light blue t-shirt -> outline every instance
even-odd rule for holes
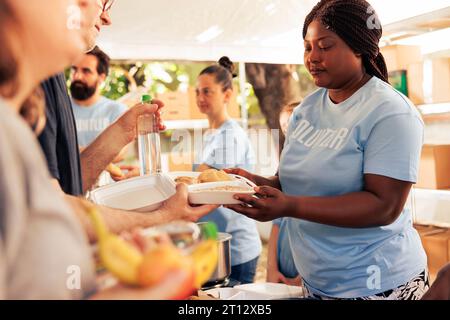
[[[91,106],[87,107],[80,106],[72,100],[73,110],[76,122],[78,140],[78,144],[82,147],[86,147],[95,140],[98,135],[119,117],[128,109],[126,105],[117,102],[104,97],[101,97],[98,102]]]
[[[277,242],[277,258],[278,268],[281,273],[288,278],[294,278],[298,276],[298,272],[295,266],[292,253],[289,242],[287,227],[288,218],[280,218],[272,221],[274,225],[278,226],[279,230]]]
[[[253,170],[255,163],[255,158],[254,153],[247,135],[235,120],[228,120],[219,129],[212,131],[204,136],[202,157],[194,164],[194,170],[203,163],[216,169],[239,167],[249,171]],[[231,246],[231,265],[236,266],[251,261],[260,255],[262,249],[260,237],[254,220],[226,208],[221,207],[199,220],[202,221],[212,221],[216,223],[220,232],[225,232],[232,235]]]
[[[406,97],[378,78],[374,77],[350,97],[340,104],[335,104],[329,99],[328,90],[322,88],[307,97],[299,108],[295,110],[288,129],[288,137],[280,161],[279,175],[283,192],[290,195],[305,196],[336,196],[363,190],[363,174],[376,174],[404,181],[416,182],[420,155],[423,139],[423,123],[418,112]],[[406,205],[399,218],[389,226],[356,229],[336,227],[288,217],[288,236],[297,269],[307,285],[313,293],[331,297],[350,298],[374,295],[400,286],[427,268],[427,261],[419,235],[413,227],[411,209]]]

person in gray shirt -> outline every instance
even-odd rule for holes
[[[71,299],[94,298],[98,299],[133,298],[155,299],[168,297],[170,290],[180,284],[180,277],[176,275],[162,288],[139,289],[117,286],[97,292],[94,265],[86,232],[61,193],[51,182],[44,156],[30,127],[21,116],[24,102],[43,79],[61,70],[82,54],[85,44],[80,29],[67,27],[67,13],[70,6],[77,4],[87,18],[98,13],[95,0],[45,0],[46,20],[40,16],[43,0],[14,1],[10,0],[0,0],[0,42],[2,46],[0,53],[0,272],[0,299]]]
[[[76,299],[85,298],[95,290],[95,272],[86,234],[73,212],[51,183],[42,152],[37,143],[35,136],[25,121],[19,115],[24,100],[43,78],[60,70],[83,51],[83,42],[80,31],[65,29],[67,8],[71,1],[52,0],[46,5],[49,15],[45,20],[37,14],[42,6],[42,0],[25,1],[0,0],[0,42],[2,46],[0,57],[0,258],[0,299]],[[53,53],[51,61],[44,58]]]

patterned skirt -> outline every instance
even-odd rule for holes
[[[429,288],[429,275],[428,270],[424,270],[423,272],[413,278],[405,284],[393,289],[371,296],[362,297],[356,298],[345,299],[341,298],[334,298],[315,294],[311,293],[308,289],[304,287],[306,293],[306,297],[310,299],[325,300],[420,300],[421,298]]]

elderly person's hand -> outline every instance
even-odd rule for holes
[[[188,199],[188,193],[187,184],[181,183],[176,186],[176,194],[166,200],[161,208],[161,211],[168,215],[170,221],[183,220],[188,221],[195,222],[202,217],[206,215],[219,207],[216,205],[209,205],[193,206],[189,204]]]
[[[122,147],[123,147],[135,140],[137,136],[137,121],[139,116],[147,114],[155,114],[158,124],[160,130],[166,130],[161,118],[160,110],[165,106],[163,102],[159,100],[152,100],[152,104],[140,103],[132,107],[119,118],[111,125],[114,130],[117,143]]]

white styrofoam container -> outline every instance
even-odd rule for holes
[[[243,291],[235,288],[215,288],[208,290],[204,291],[200,290],[198,292],[198,297],[207,296],[221,300],[267,300],[271,298],[266,295],[256,293],[248,292]]]
[[[450,227],[450,190],[437,190],[427,189],[413,188],[411,193],[413,214],[415,219],[414,222],[421,224],[430,224],[439,227]]]
[[[192,204],[204,204],[223,205],[240,204],[241,202],[233,198],[236,193],[243,194],[247,194],[251,195],[255,194],[254,187],[257,187],[254,183],[243,177],[231,174],[228,175],[234,180],[228,181],[194,184],[188,186],[189,198],[189,202]],[[177,177],[184,176],[197,178],[202,173],[198,172],[171,172],[167,174],[174,181]],[[247,189],[246,191],[225,191],[227,190],[214,191],[208,190],[210,189],[224,186],[230,186],[243,187]]]
[[[91,191],[90,198],[94,203],[117,209],[144,212],[148,212],[156,210],[161,206],[163,202],[176,193],[175,185],[172,179],[163,174],[152,175],[134,178],[114,183]]]
[[[292,286],[280,283],[249,283],[251,284],[238,285],[233,288],[245,292],[265,296],[269,299],[275,299],[298,298],[303,298],[303,288],[299,286]]]
[[[264,300],[283,299],[296,298],[300,299],[303,298],[303,288],[279,283],[250,283],[252,284],[239,285],[232,288],[217,288],[198,292],[199,296],[208,296],[222,300]]]

